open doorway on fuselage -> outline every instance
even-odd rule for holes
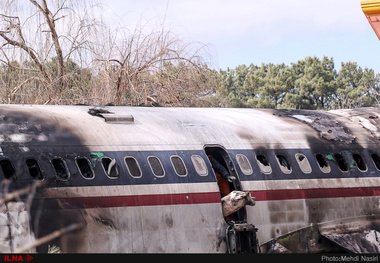
[[[209,159],[210,163],[213,168],[216,179],[219,189],[221,197],[222,198],[227,195],[231,192],[235,190],[242,191],[240,181],[232,160],[226,149],[219,145],[206,145],[204,148],[205,152]],[[232,221],[237,222],[242,222],[246,220],[246,211],[245,207],[230,215],[232,216],[225,217],[226,222]],[[230,182],[227,179],[222,177],[220,173],[222,173],[220,170],[224,168],[227,171],[229,175],[234,177],[237,179]],[[215,159],[212,162],[211,158]],[[220,165],[222,167],[217,167]]]

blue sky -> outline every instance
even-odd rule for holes
[[[324,56],[333,57],[336,69],[340,69],[340,63],[350,61],[357,62],[359,66],[374,69],[376,73],[380,73],[380,42],[373,31],[362,11],[359,0],[275,0],[267,1],[245,0],[136,0],[114,0],[108,1],[102,0],[105,17],[114,24],[132,28],[141,19],[147,20],[151,25],[159,25],[164,23],[166,28],[171,30],[187,41],[208,44],[213,58],[212,62],[217,69],[233,68],[241,64],[282,63],[289,64],[309,56],[316,56],[321,58]]]

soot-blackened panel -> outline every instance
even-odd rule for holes
[[[350,132],[348,128],[343,126],[332,114],[324,113],[319,111],[289,110],[283,110],[279,111],[279,115],[293,118],[298,120],[308,125],[314,129],[319,132],[321,138],[328,140],[344,142],[348,144],[354,142],[356,137]]]
[[[15,146],[28,145],[32,146],[45,145],[57,146],[58,145],[81,145],[81,140],[73,134],[72,127],[63,125],[62,123],[71,123],[68,121],[64,122],[59,119],[61,118],[44,118],[44,111],[32,114],[22,111],[10,111],[0,110],[0,146],[8,146],[10,145]]]
[[[15,175],[8,179],[13,179],[9,191],[20,189],[32,183],[36,180],[44,180],[44,187],[55,185],[55,181],[62,184],[69,184],[70,177],[65,181],[60,180],[54,173],[52,160],[58,156],[66,157],[89,152],[88,148],[83,144],[80,137],[76,136],[74,130],[76,125],[70,120],[70,115],[65,116],[56,116],[47,109],[36,110],[36,108],[32,108],[28,113],[22,105],[19,109],[0,109],[0,160],[10,160],[14,163]],[[83,223],[82,212],[81,208],[75,209],[62,209],[62,205],[58,200],[50,199],[44,199],[44,190],[41,186],[34,197],[38,199],[33,201],[30,213],[31,215],[31,224],[34,233],[37,238],[50,234],[55,231],[74,223]],[[73,237],[64,241],[60,239],[56,240],[56,244],[61,248],[63,242],[71,243],[77,245],[82,241],[81,236],[73,235]],[[41,170],[35,171],[37,162],[40,162],[38,168],[45,167],[43,177],[41,174]],[[46,252],[46,248],[38,248],[38,250]],[[4,179],[0,173],[0,180]]]

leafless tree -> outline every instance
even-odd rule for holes
[[[91,43],[90,39],[96,31],[96,26],[101,24],[96,16],[89,12],[96,6],[93,2],[89,6],[86,1],[44,0],[3,0],[0,4],[0,61],[10,67],[21,72],[26,72],[30,73],[14,88],[13,93],[25,84],[29,84],[33,81],[37,81],[40,86],[48,87],[50,96],[57,98],[61,96],[67,86],[67,80],[72,72],[66,69],[66,65],[68,61],[82,62],[86,60],[86,54],[90,48]],[[17,67],[11,63],[15,61],[19,61]]]
[[[114,34],[110,33],[109,37],[107,57],[101,56],[106,53],[99,54],[98,61],[103,62],[103,68],[107,73],[109,80],[114,86],[114,96],[112,101],[116,104],[126,104],[139,105],[157,101],[162,105],[187,106],[191,105],[191,98],[207,89],[207,85],[199,85],[209,73],[208,62],[204,59],[208,57],[208,46],[197,43],[188,43],[183,41],[171,31],[166,29],[163,24],[159,30],[149,30],[147,25],[143,23],[139,23],[133,31],[118,28]],[[190,100],[185,101],[184,96],[187,96]]]
[[[100,9],[101,5],[93,1],[69,0],[2,0],[0,6],[0,96],[8,98],[2,102],[43,103],[82,103],[99,104],[112,103],[118,105],[137,105],[153,103],[172,106],[194,106],[198,97],[207,92],[211,88],[207,82],[210,74],[209,63],[209,49],[207,45],[186,42],[170,30],[166,29],[164,21],[159,26],[151,24],[142,19],[138,25],[132,29],[121,26],[117,28],[107,25],[102,19]]]

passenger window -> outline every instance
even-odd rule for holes
[[[141,178],[142,174],[141,170],[137,161],[135,158],[130,156],[131,157],[125,157],[125,162],[128,170],[131,176],[135,178]]]
[[[337,153],[333,155],[335,156],[334,157],[341,171],[348,171],[348,166],[346,161],[342,155],[338,153]]]
[[[269,162],[266,157],[267,156],[261,155],[257,155],[256,158],[257,162],[262,173],[267,174],[271,174],[272,172],[272,170]]]
[[[243,154],[237,154],[236,157],[238,163],[240,168],[244,175],[250,175],[254,172],[253,171],[252,167],[247,157]]]
[[[358,169],[363,172],[367,171],[367,167],[365,162],[361,155],[359,154],[354,154],[352,155]]]
[[[13,165],[11,161],[6,159],[2,159],[1,161],[0,159],[0,165],[2,169],[4,176],[7,179],[9,179],[15,176],[15,170]]]
[[[58,157],[51,159],[51,162],[54,168],[57,178],[63,180],[67,180],[70,178],[70,174],[65,161],[62,159]]]
[[[328,162],[325,157],[321,154],[316,154],[316,159],[320,169],[323,173],[329,173],[331,170],[330,166]],[[330,155],[327,155],[331,158],[334,158]]]
[[[284,155],[276,155],[276,158],[280,168],[282,172],[286,174],[290,174],[292,171],[291,167],[288,161]]]
[[[178,176],[184,177],[187,176],[187,170],[185,165],[181,157],[177,156],[171,156],[170,158],[174,169]]]
[[[82,176],[86,179],[93,179],[94,177],[94,173],[90,163],[89,159],[82,157],[80,157],[76,159],[76,164]]]
[[[201,176],[207,176],[208,174],[208,170],[206,164],[204,160],[201,156],[197,155],[192,155],[191,158],[192,162],[197,173]]]
[[[153,173],[156,177],[163,177],[165,176],[165,172],[160,160],[156,157],[155,156],[151,156],[147,158],[150,166]]]
[[[312,169],[308,160],[306,156],[300,153],[297,153],[295,156],[295,157],[300,168],[303,173],[308,174],[312,172]]]
[[[380,156],[377,154],[371,154],[371,157],[374,164],[378,171],[379,170],[380,172]]]
[[[118,178],[119,174],[118,168],[117,166],[116,159],[112,159],[108,157],[104,157],[101,159],[102,165],[106,174],[109,178],[114,179]]]
[[[31,159],[26,159],[26,164],[28,168],[30,176],[34,179],[37,180],[43,180],[44,178],[44,177],[41,170],[37,160],[36,159],[30,158]]]

